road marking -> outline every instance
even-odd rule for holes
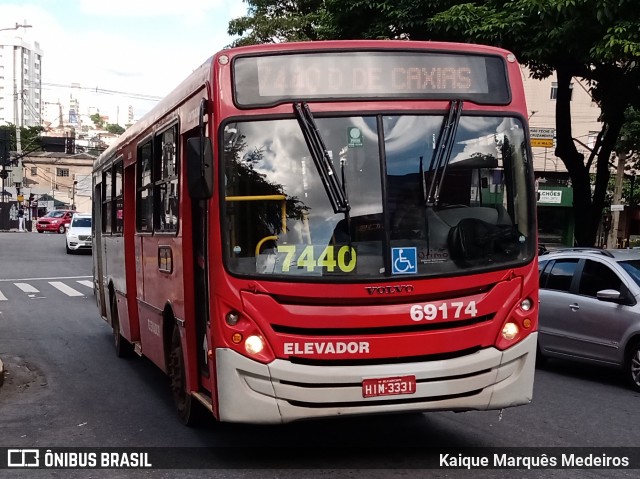
[[[39,291],[34,287],[29,284],[25,283],[13,283],[21,290],[26,293],[38,293]]]
[[[54,280],[69,279],[88,278],[92,278],[92,276],[84,275],[77,275],[79,276],[56,277],[42,277],[24,278],[4,279],[0,279],[0,282],[6,282],[27,281],[32,281],[47,280],[45,281]]]
[[[61,282],[49,282],[50,286],[51,285],[65,294],[69,296],[84,296],[84,294],[72,288]]]
[[[92,281],[86,280],[78,280],[77,282],[83,285],[93,289],[94,285]]]
[[[0,292],[0,301],[5,301],[7,300],[6,295],[5,297],[1,291]]]

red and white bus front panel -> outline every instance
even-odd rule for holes
[[[222,322],[220,336],[228,341],[229,347],[216,348],[217,387],[219,419],[223,421],[263,423],[285,422],[308,418],[342,415],[437,410],[486,410],[525,404],[531,401],[537,337],[537,297],[535,290],[523,292],[523,278],[513,277],[461,296],[435,299],[433,295],[418,294],[406,285],[403,297],[394,301],[334,300],[327,296],[323,306],[318,301],[246,290],[241,292],[242,309],[234,326]],[[229,306],[221,303],[221,311],[229,310]]]

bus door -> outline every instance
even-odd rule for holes
[[[206,108],[206,100],[202,99],[200,106],[199,127],[189,132],[186,136],[186,144],[185,167],[189,194],[191,198],[193,269],[193,286],[196,339],[199,351],[198,358],[198,367],[201,378],[210,378],[210,368],[208,352],[212,347],[212,340],[208,335],[210,318],[209,313],[210,308],[209,259],[209,200],[212,195],[213,169],[212,150],[210,140],[205,135],[205,124],[204,119]]]
[[[94,184],[94,193],[92,206],[93,210],[93,219],[92,223],[94,239],[93,243],[95,247],[93,249],[93,266],[94,292],[99,311],[102,317],[107,317],[107,313],[105,305],[105,284],[103,258],[102,220],[102,205],[101,182]]]
[[[209,377],[208,351],[211,347],[210,340],[207,336],[209,321],[209,292],[208,269],[209,260],[208,243],[208,202],[204,200],[192,200],[193,235],[192,239],[194,272],[193,284],[194,290],[196,334],[198,349],[205,354],[198,354],[198,365],[201,376]]]
[[[139,303],[145,301],[145,280],[144,267],[146,251],[145,252],[146,240],[153,232],[153,200],[152,196],[153,188],[152,165],[152,141],[149,139],[138,146],[137,159],[136,182],[136,224],[135,261],[137,291],[136,292],[137,298]]]

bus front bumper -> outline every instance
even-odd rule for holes
[[[283,423],[307,419],[339,416],[446,410],[459,411],[497,409],[529,403],[532,399],[537,333],[533,333],[505,352],[490,347],[467,356],[446,360],[383,365],[347,366],[312,366],[296,364],[279,359],[267,364],[255,362],[229,349],[216,349],[219,411],[219,420],[225,422],[258,423]],[[363,378],[381,378],[414,375],[416,379],[416,392],[412,394],[364,398],[362,392]]]

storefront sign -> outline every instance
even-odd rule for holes
[[[538,190],[538,204],[562,204],[562,190]]]

